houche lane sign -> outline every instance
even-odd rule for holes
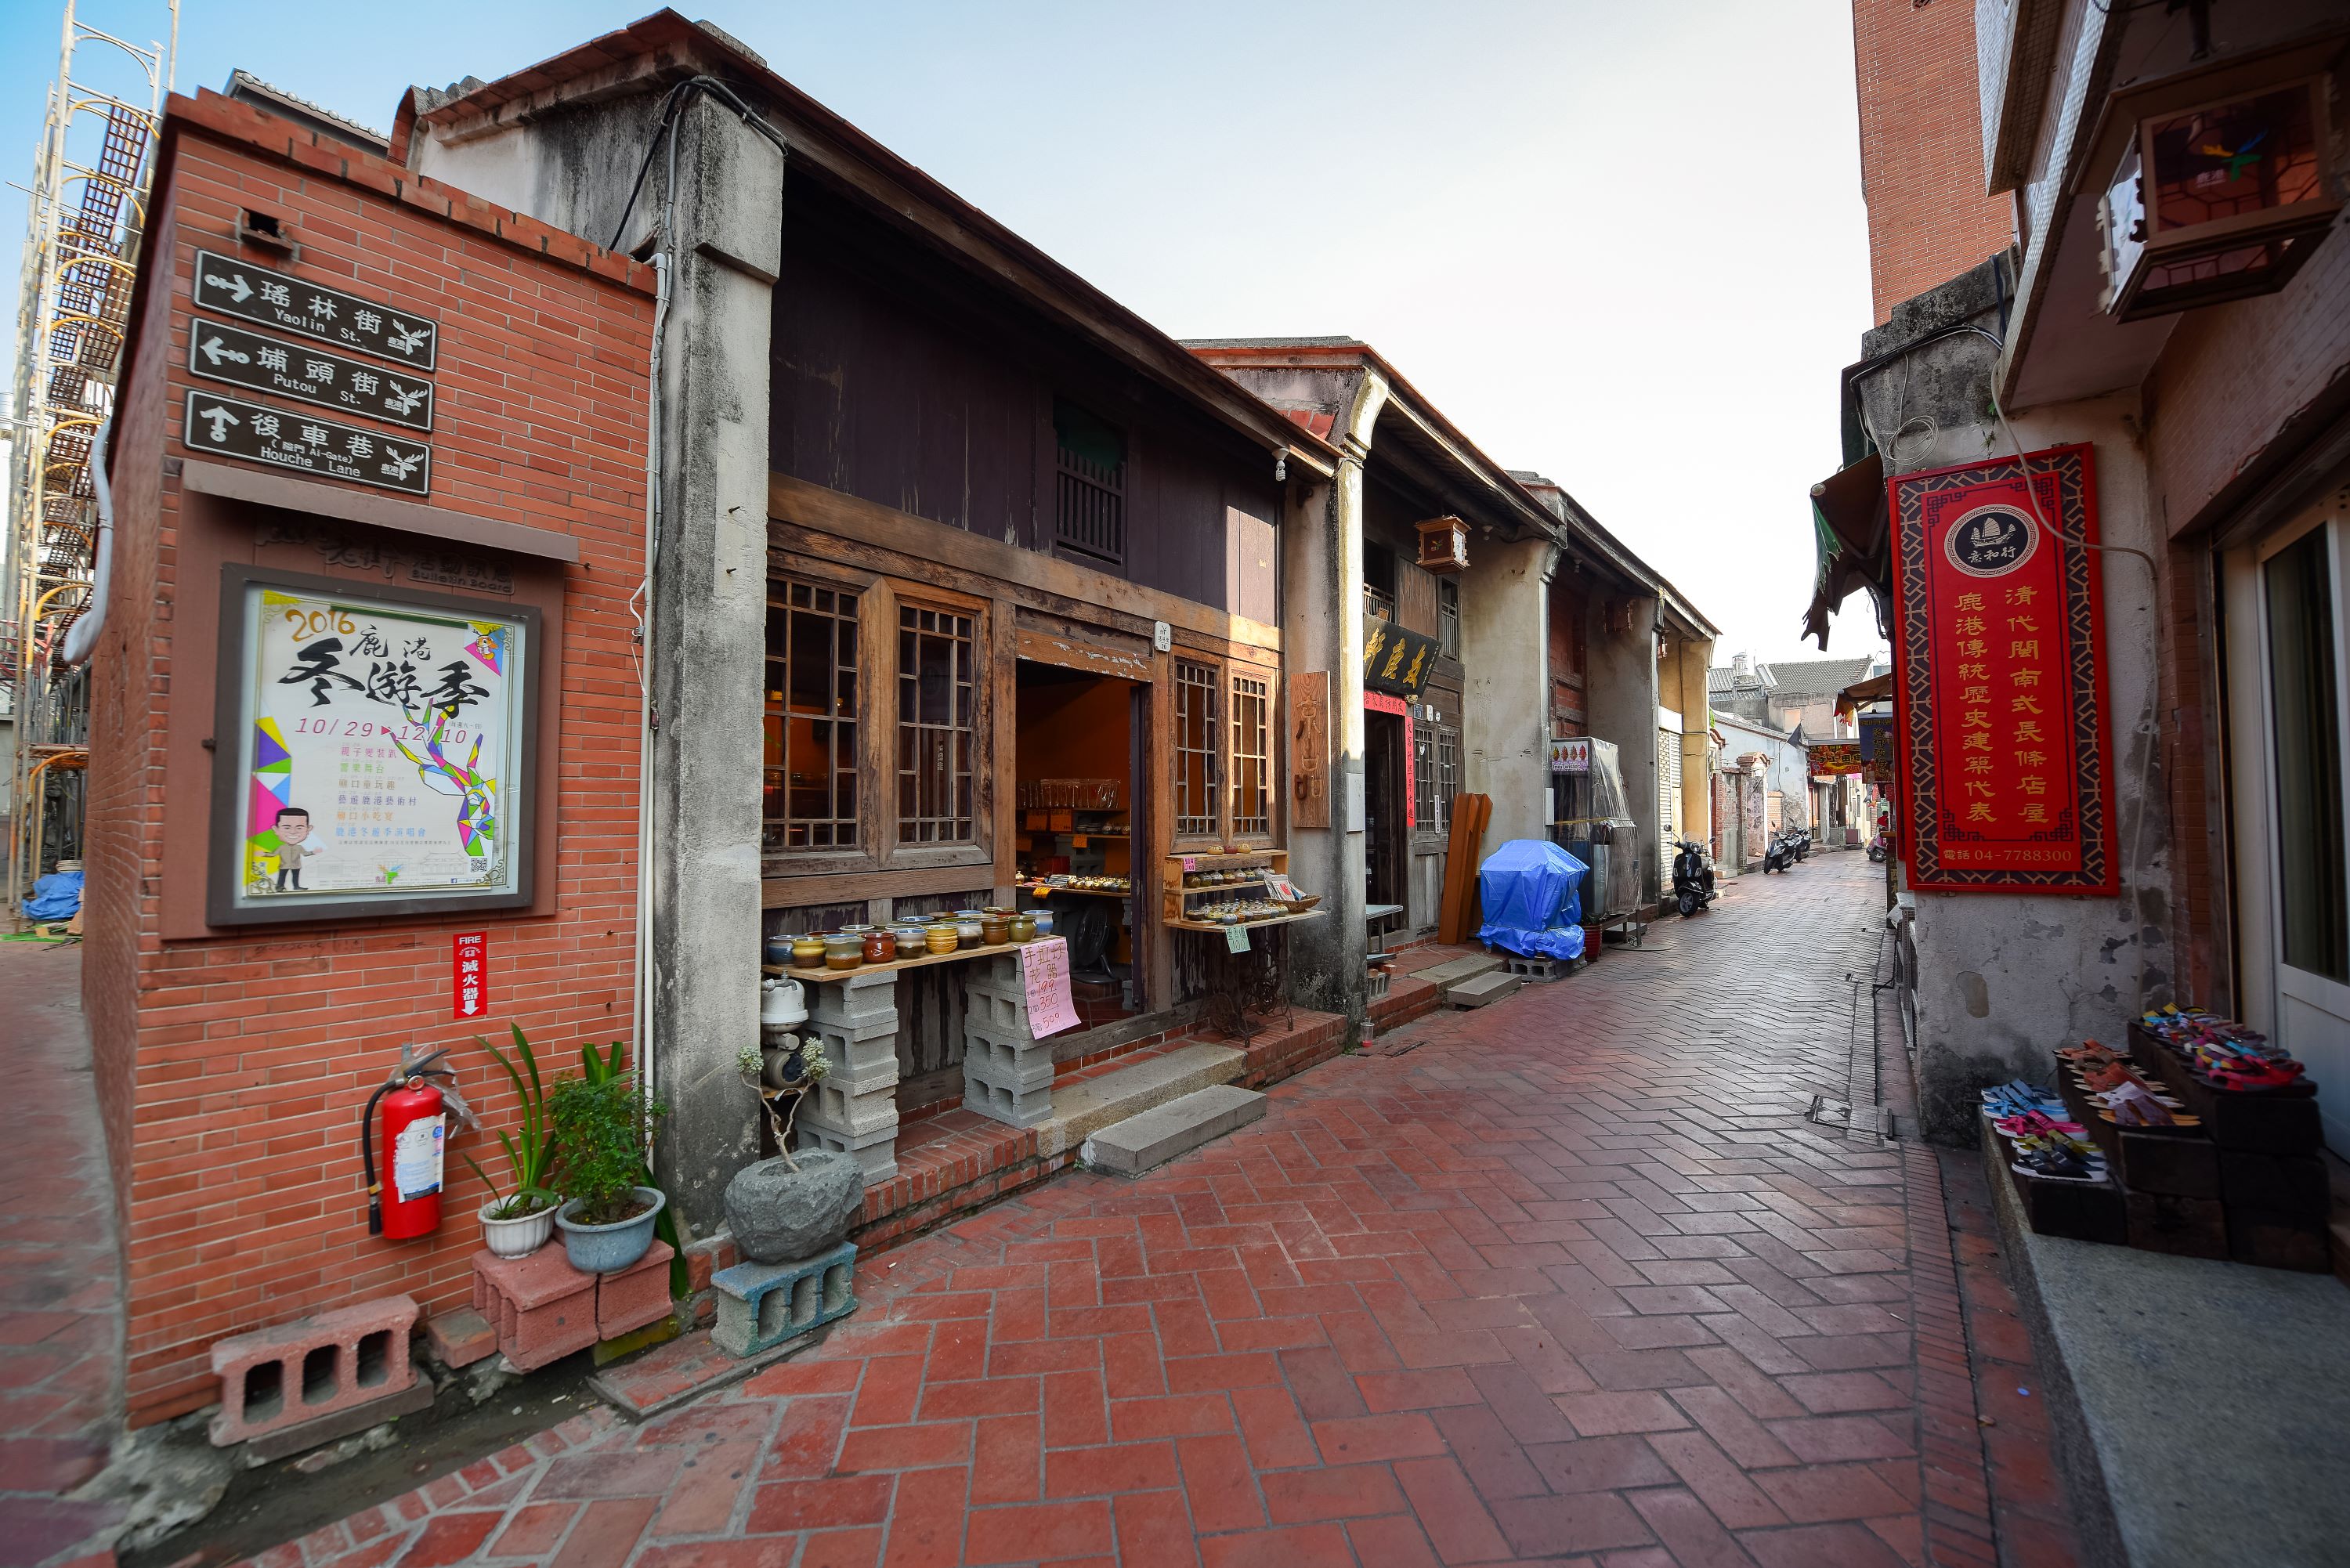
[[[357,360],[307,344],[273,338],[241,328],[196,318],[190,323],[189,370],[196,376],[281,395],[327,409],[362,415],[423,431],[432,430],[433,388],[430,380],[369,361]]]
[[[420,372],[436,368],[438,323],[420,315],[200,249],[197,253],[192,301],[197,307],[404,364]]]
[[[430,492],[432,448],[422,443],[390,436],[379,430],[344,425],[295,411],[256,404],[193,388],[187,393],[182,441],[189,449],[423,496]]]

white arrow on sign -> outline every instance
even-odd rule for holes
[[[239,304],[251,296],[254,292],[240,273],[228,280],[213,275],[206,275],[204,282],[213,286],[229,290],[231,299]]]
[[[240,363],[250,363],[250,356],[242,352],[227,349],[220,337],[213,337],[200,343],[200,350],[216,368],[225,359]]]

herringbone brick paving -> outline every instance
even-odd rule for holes
[[[1401,1055],[1342,1057],[1274,1090],[1265,1120],[1136,1182],[1076,1174],[859,1264],[860,1311],[818,1348],[693,1407],[632,1428],[600,1412],[267,1555],[265,1568],[554,1562],[564,1568],[1035,1563],[1461,1564],[1513,1562],[1782,1568],[1995,1561],[1992,1494],[1936,1157],[1805,1123],[1810,1094],[1844,1097],[1854,1048],[1869,1049],[1881,882],[1860,856],[1821,856],[1786,877],[1747,877],[1707,917],[1655,927],[1646,946],[1488,1008],[1413,1025]],[[2036,1538],[2009,1562],[2061,1562],[2070,1543],[2030,1507]],[[1907,1093],[1893,1048],[1885,1092]],[[2007,1467],[2033,1458],[2021,1426]]]

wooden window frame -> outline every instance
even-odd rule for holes
[[[993,770],[999,742],[994,732],[998,710],[995,600],[922,584],[839,568],[796,555],[788,563],[771,566],[768,576],[771,601],[784,584],[794,580],[858,595],[858,826],[860,844],[850,849],[762,849],[762,880],[799,882],[853,875],[993,867],[999,826],[993,803]],[[902,844],[898,841],[898,627],[899,607],[907,605],[972,617],[974,675],[972,840],[941,844]]]
[[[864,727],[868,705],[866,659],[865,616],[868,586],[804,574],[770,575],[768,604],[770,623],[779,608],[787,618],[796,612],[788,597],[795,589],[847,599],[846,611],[809,608],[809,614],[847,623],[854,630],[850,641],[852,702],[847,714],[829,713],[821,722],[847,724],[856,737],[847,759],[850,774],[848,816],[853,836],[851,843],[794,846],[783,841],[771,846],[765,841],[770,822],[786,835],[792,821],[789,728],[793,715],[787,672],[779,705],[773,697],[763,698],[762,856],[792,860],[859,860],[868,857],[869,826],[864,811],[865,760]],[[777,715],[784,719],[784,815],[771,819],[765,813],[764,725]],[[839,761],[837,740],[827,765],[827,794],[836,787]],[[768,668],[780,661],[788,669],[790,654],[787,632],[785,651],[779,660],[770,646],[764,656]],[[828,689],[839,677],[837,635],[836,631],[832,667],[827,672]],[[836,798],[828,824],[837,826],[839,804]]]
[[[1220,846],[1226,842],[1230,804],[1226,800],[1229,740],[1223,709],[1228,706],[1226,662],[1191,649],[1180,650],[1169,664],[1170,695],[1169,699],[1170,780],[1169,825],[1170,844],[1179,846]],[[1183,809],[1183,770],[1187,757],[1202,753],[1208,758],[1209,776],[1204,784],[1210,826],[1204,830],[1185,826],[1201,819],[1196,812],[1187,816]],[[1206,716],[1206,753],[1185,746],[1183,702],[1186,691],[1204,691],[1215,705]],[[1187,666],[1204,671],[1203,680],[1187,682],[1184,672]]]
[[[1228,719],[1226,725],[1228,755],[1225,811],[1226,840],[1234,844],[1271,842],[1276,819],[1275,798],[1279,793],[1273,782],[1277,678],[1245,665],[1234,664],[1226,667],[1224,678]],[[1256,763],[1256,780],[1263,805],[1263,826],[1244,831],[1243,827],[1243,762],[1244,758]],[[1243,685],[1255,689],[1247,695],[1257,707],[1259,717],[1256,740],[1261,751],[1243,751]]]

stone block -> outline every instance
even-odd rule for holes
[[[1168,1161],[1264,1116],[1266,1096],[1231,1085],[1221,1085],[1194,1092],[1093,1133],[1081,1147],[1087,1165],[1130,1176]]]
[[[1053,1118],[1053,1095],[1049,1083],[1040,1088],[1019,1090],[1007,1085],[992,1084],[972,1075],[967,1067],[964,1107],[1000,1122],[1023,1128],[1040,1125]]]
[[[531,1371],[592,1345],[598,1337],[596,1310],[596,1275],[573,1269],[561,1245],[549,1245],[522,1259],[498,1259],[485,1250],[474,1254],[474,1303],[495,1330],[500,1348],[516,1367]]]
[[[964,1064],[966,1077],[1020,1091],[1049,1087],[1055,1073],[1053,1054],[1048,1044],[1020,1040],[1007,1041],[966,1028]]]
[[[2325,1222],[2304,1216],[2240,1208],[2231,1203],[2225,1208],[2230,1256],[2236,1262],[2262,1267],[2322,1273],[2332,1269],[2332,1243]]]
[[[2219,1201],[2132,1191],[2126,1194],[2128,1243],[2132,1248],[2179,1256],[2222,1259],[2230,1255],[2225,1212]]]
[[[1015,995],[987,989],[966,988],[965,1028],[977,1029],[997,1038],[1028,1040],[1035,1038],[1024,985]]]
[[[222,1410],[210,1423],[209,1438],[215,1447],[226,1447],[407,1390],[416,1379],[408,1343],[420,1312],[411,1297],[399,1295],[342,1308],[214,1342],[211,1349],[211,1369],[222,1381]]]
[[[2086,1107],[2084,1091],[2084,1108],[2074,1114],[2096,1133],[2101,1147],[2110,1143],[2109,1158],[2116,1160],[2123,1184],[2131,1190],[2206,1199],[2221,1196],[2219,1152],[2208,1138],[2112,1127]],[[2067,1092],[2068,1106],[2074,1097]]]
[[[498,1352],[496,1331],[482,1313],[471,1307],[459,1307],[433,1314],[425,1321],[425,1337],[429,1352],[442,1364],[452,1368],[463,1368]]]
[[[626,1271],[596,1276],[595,1324],[598,1339],[611,1339],[655,1322],[671,1312],[671,1300],[669,1290],[669,1266],[674,1251],[668,1243],[656,1240],[639,1262]]]
[[[742,1263],[712,1275],[718,1310],[712,1343],[737,1358],[757,1355],[856,1310],[858,1303],[853,1293],[856,1244],[847,1242],[812,1258],[779,1263]]]
[[[851,1039],[836,1050],[833,1044],[827,1044],[827,1074],[819,1083],[837,1093],[853,1096],[884,1093],[894,1090],[899,1077],[896,1033],[889,1033],[868,1039]]]
[[[893,1106],[889,1125],[862,1133],[851,1133],[803,1113],[794,1127],[801,1148],[846,1154],[858,1162],[866,1188],[894,1179],[898,1169],[894,1153],[897,1127]]]
[[[1518,976],[1497,971],[1482,974],[1449,986],[1443,993],[1446,1003],[1458,1011],[1481,1007],[1513,995],[1523,986],[1523,981]]]
[[[431,1382],[416,1379],[403,1390],[360,1402],[338,1412],[300,1420],[250,1439],[246,1448],[255,1459],[266,1463],[286,1459],[402,1417],[432,1407],[436,1393]]]
[[[2262,1211],[2322,1228],[2331,1210],[2332,1195],[2325,1162],[2321,1157],[2303,1155],[2273,1155],[2239,1149],[2220,1149],[2218,1158],[2220,1195],[2230,1208]]]
[[[802,1100],[796,1125],[823,1127],[841,1135],[856,1137],[887,1130],[893,1137],[899,1121],[894,1095],[885,1092],[851,1094],[846,1086],[828,1078],[816,1084]]]

